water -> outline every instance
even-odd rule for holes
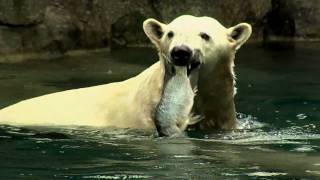
[[[180,178],[185,179],[273,179],[277,178],[286,179],[297,178],[320,179],[320,171],[320,60],[320,43],[307,44],[297,44],[295,50],[268,50],[256,45],[247,45],[241,49],[236,60],[237,83],[238,91],[236,98],[236,104],[241,129],[233,132],[188,132],[187,137],[173,138],[153,138],[153,132],[127,129],[117,129],[111,128],[101,129],[86,127],[16,127],[0,125],[0,179],[166,179]],[[89,86],[123,80],[138,73],[153,63],[156,58],[155,50],[145,49],[115,50],[110,54],[100,52],[78,57],[68,57],[45,62],[41,60],[31,61],[21,65],[0,65],[0,106],[3,107],[27,98],[62,90]]]

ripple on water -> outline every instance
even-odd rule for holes
[[[303,120],[307,118],[308,116],[302,113],[301,114],[297,114],[296,116],[299,120]]]
[[[240,114],[242,113],[237,113],[237,117],[239,122],[239,129],[232,132],[214,134],[210,134],[206,136],[206,141],[221,142],[231,144],[253,145],[266,144],[302,144],[304,145],[306,140],[320,139],[320,134],[315,132],[316,125],[312,124],[301,126],[292,126],[282,129],[273,128],[269,125],[264,123],[259,122],[258,119],[250,115]],[[315,150],[307,146],[304,146],[303,147],[293,150],[299,152],[310,152]],[[304,113],[298,117],[305,118]]]
[[[249,176],[262,177],[270,177],[279,176],[283,176],[288,175],[288,173],[272,172],[252,172],[254,173],[250,173],[246,174]]]
[[[301,146],[300,146],[292,150],[292,151],[299,152],[314,152],[317,150],[315,149],[316,147],[309,145],[303,145]]]
[[[82,178],[87,179],[149,179],[153,177],[151,176],[143,175],[133,174],[129,175],[125,174],[116,174],[114,175],[96,175],[86,176],[82,176]]]
[[[209,136],[209,141],[221,142],[225,143],[234,144],[251,145],[266,144],[305,144],[304,140],[307,140],[320,139],[320,134],[305,133],[293,132],[290,130],[284,129],[284,130],[262,131],[240,131],[228,133],[223,135],[223,137],[218,137],[215,135]]]

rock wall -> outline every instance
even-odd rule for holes
[[[319,0],[203,0],[179,0],[175,1],[169,0],[0,0],[0,56],[0,62],[3,55],[47,52],[50,54],[62,54],[68,50],[79,49],[87,49],[107,47],[118,47],[138,45],[144,45],[149,43],[142,30],[142,24],[143,20],[149,17],[153,17],[165,22],[169,22],[176,17],[183,14],[189,14],[199,16],[205,15],[214,17],[226,26],[231,26],[244,21],[251,23],[254,29],[254,33],[251,40],[260,40],[264,37],[273,36],[287,36],[287,31],[293,30],[294,33],[288,37],[307,40],[320,38],[320,5]],[[279,20],[278,16],[286,16]],[[275,22],[280,21],[280,25]]]
[[[111,32],[111,25],[128,12],[127,10],[142,9],[147,5],[142,2],[136,3],[132,3],[131,1],[111,0],[44,0],[0,0],[0,54],[9,53],[21,53],[33,51],[38,52],[47,51],[60,52],[64,52],[71,49],[86,48],[96,48],[110,46]]]

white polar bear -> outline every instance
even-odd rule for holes
[[[156,46],[159,52],[159,61],[138,75],[125,81],[92,87],[70,90],[51,94],[25,100],[0,110],[0,123],[14,125],[37,125],[46,126],[50,125],[67,126],[71,125],[84,126],[96,126],[100,127],[109,126],[124,128],[156,128],[161,132],[165,132],[171,126],[177,126],[175,132],[170,133],[178,133],[179,129],[183,131],[187,124],[192,124],[188,118],[193,104],[193,92],[184,77],[191,79],[194,88],[198,84],[199,91],[194,110],[206,118],[196,125],[202,129],[209,128],[234,128],[236,123],[234,116],[235,112],[233,99],[234,93],[233,59],[236,51],[249,37],[251,33],[250,25],[243,23],[228,29],[223,26],[215,19],[208,17],[197,17],[185,15],[177,18],[169,24],[164,24],[152,19],[145,20],[143,26],[145,33]],[[162,104],[168,104],[169,109],[176,108],[179,117],[173,117],[172,113],[162,114],[160,108]],[[173,81],[170,88],[166,88],[169,80],[177,74],[176,70],[184,66],[187,73],[180,73],[178,80]],[[182,82],[181,86],[176,87],[185,87],[187,91],[176,91],[174,87],[176,82]],[[163,97],[174,97],[175,93],[183,93],[182,101]],[[174,118],[168,123],[163,123],[164,117]],[[180,102],[187,103],[180,106]]]

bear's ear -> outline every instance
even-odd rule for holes
[[[145,20],[143,24],[143,28],[145,33],[148,37],[155,45],[159,45],[161,39],[164,33],[164,29],[166,26],[165,24],[161,23],[158,21],[154,19],[150,18],[150,19]]]
[[[228,33],[229,39],[233,48],[236,50],[238,50],[241,46],[242,45],[247,41],[250,36],[252,32],[252,30],[251,25],[250,25],[246,23],[241,23],[237,25],[228,29]]]

